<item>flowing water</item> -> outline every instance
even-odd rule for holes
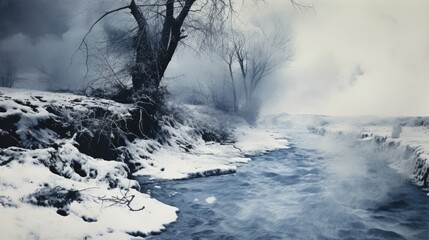
[[[387,156],[373,149],[356,146],[353,142],[335,140],[324,137],[301,133],[290,134],[290,148],[253,156],[251,163],[240,166],[236,174],[177,181],[142,183],[143,188],[150,191],[153,197],[179,208],[178,221],[168,226],[165,232],[148,237],[148,239],[304,239],[429,239],[429,199],[423,191],[393,169],[389,167]]]

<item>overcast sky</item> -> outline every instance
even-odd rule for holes
[[[273,3],[276,9],[283,8],[292,29],[295,52],[294,61],[276,77],[280,85],[273,89],[274,93],[266,105],[265,113],[287,112],[292,113],[309,113],[343,115],[429,115],[429,0],[404,0],[355,0],[351,1],[337,0],[305,0],[314,5],[314,9],[303,13],[291,11],[290,3]]]

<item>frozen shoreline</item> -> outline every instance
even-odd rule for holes
[[[400,117],[396,118],[366,117],[338,117],[326,116],[304,115],[296,115],[281,114],[268,117],[262,120],[264,125],[289,129],[293,128],[319,135],[333,138],[339,141],[356,141],[358,147],[374,147],[390,155],[390,167],[394,169],[408,178],[424,189],[428,190],[429,182],[429,117]]]
[[[245,156],[287,147],[288,143],[286,139],[280,139],[277,133],[268,129],[257,128],[253,128],[246,126],[241,126],[236,129],[234,133],[237,140],[235,143],[227,144],[223,144],[212,142],[203,142],[197,145],[195,149],[188,152],[180,151],[179,149],[166,146],[153,153],[150,162],[142,169],[134,173],[133,176],[138,177],[144,176],[156,179],[173,180],[224,174],[233,173],[236,171],[239,164],[247,163],[251,159]]]

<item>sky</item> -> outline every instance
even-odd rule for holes
[[[312,5],[313,9],[302,12],[291,11],[288,3],[278,1],[274,4],[277,9],[282,8],[289,14],[284,21],[290,23],[293,41],[294,59],[275,76],[275,88],[266,87],[272,97],[265,103],[264,114],[284,112],[306,114],[402,116],[429,115],[429,26],[429,1],[421,0],[404,1],[396,0],[353,0],[349,1],[337,0],[308,0],[304,2]]]
[[[294,54],[290,62],[274,74],[270,76],[261,92],[264,102],[262,114],[281,113],[279,112],[338,115],[365,115],[402,116],[429,115],[429,27],[426,26],[429,21],[429,1],[425,0],[300,0],[314,8],[305,10],[294,8],[288,0],[268,0],[258,4],[258,9],[237,9],[241,15],[241,21],[256,24],[264,23],[269,25],[274,18],[284,24],[290,33],[290,46]],[[88,1],[80,0],[0,0],[0,53],[6,51],[17,59],[21,78],[17,84],[26,87],[35,87],[28,79],[43,79],[47,77],[39,72],[49,72],[57,79],[60,86],[77,87],[87,84],[81,80],[85,72],[82,52],[72,61],[76,69],[69,70],[70,58],[83,36],[98,16],[110,9],[129,1],[101,0]],[[210,80],[211,76],[206,69],[219,72],[223,68],[209,61],[202,61],[201,55],[196,57],[191,48],[181,48],[167,72],[168,82],[190,79]],[[101,24],[92,34],[94,40],[109,26],[109,21],[121,24],[119,14]]]
[[[114,0],[95,0],[91,1],[81,0],[0,0],[0,56],[5,55],[12,59],[18,70],[18,80],[13,87],[44,89],[48,86],[57,89],[74,89],[83,87],[85,83],[82,79],[86,72],[84,51],[80,51],[72,58],[82,38],[90,27],[91,23],[108,9],[115,7]],[[103,30],[104,25],[100,23],[101,27],[93,30],[95,36],[100,36],[99,32]],[[122,2],[116,1],[116,5]]]

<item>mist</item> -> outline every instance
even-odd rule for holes
[[[0,3],[0,14],[1,18],[0,27],[0,39],[6,38],[12,35],[21,33],[33,39],[49,34],[57,35],[60,36],[68,30],[69,28],[68,18],[70,17],[67,8],[71,7],[70,1],[65,1],[61,4],[54,4],[58,1],[51,0],[31,1],[16,0],[12,1],[1,0]]]
[[[428,22],[429,2],[419,0],[411,1],[275,0],[0,0],[0,231],[4,239],[134,239],[138,238],[175,239],[426,239],[429,234],[429,115],[429,81],[429,29],[423,25]]]
[[[70,2],[70,1],[37,0],[23,1],[2,0],[0,4],[1,21],[0,26],[0,53],[13,61],[17,71],[17,78],[13,87],[56,91],[61,90],[81,90],[87,86],[97,84],[102,87],[106,77],[101,73],[106,70],[101,68],[104,56],[96,56],[102,51],[107,51],[111,56],[107,59],[115,70],[120,70],[132,57],[131,38],[126,41],[121,40],[119,44],[113,42],[121,38],[128,29],[132,29],[134,23],[132,17],[125,12],[119,12],[105,18],[92,30],[87,39],[90,53],[88,62],[85,50],[76,51],[83,38],[95,21],[106,12],[128,3],[128,1],[95,1],[90,3],[82,0]],[[198,36],[190,35],[179,48],[166,72],[164,83],[168,88],[174,98],[187,101],[188,95],[197,92],[201,95],[214,95],[225,104],[231,104],[232,98],[231,87],[227,67],[217,52],[200,44]],[[273,0],[273,4],[248,4],[237,6],[237,14],[238,18],[233,24],[237,30],[251,31],[257,28],[263,28],[265,33],[270,33],[272,26],[279,23],[284,24],[285,11],[279,7],[277,2]],[[289,4],[283,5],[288,12],[293,12],[293,7]],[[124,82],[130,81],[129,76],[119,75]],[[262,90],[258,91],[261,101],[266,99]],[[269,75],[270,80],[264,81],[270,85],[275,83]],[[256,14],[252,14],[258,9],[262,10]],[[113,46],[106,50],[106,44]],[[208,96],[199,96],[203,98]]]
[[[11,60],[16,68],[17,78],[13,87],[46,90],[78,90],[83,88],[94,80],[90,77],[86,77],[91,68],[87,69],[86,54],[84,50],[76,51],[83,37],[87,32],[94,21],[106,11],[118,5],[122,1],[97,1],[89,2],[81,0],[73,1],[59,0],[0,0],[0,54],[6,58]],[[90,41],[97,39],[107,39],[111,32],[107,31],[112,21],[103,21],[104,27],[98,27],[92,31]]]
[[[429,50],[429,31],[423,24],[429,20],[426,13],[429,9],[429,4],[423,0],[410,2],[396,1],[362,1],[350,3],[339,1],[302,1],[313,8],[303,9],[294,8],[288,1],[275,0],[257,4],[248,4],[237,9],[241,17],[234,24],[239,29],[251,29],[257,26],[269,26],[276,21],[284,25],[290,37],[290,50],[294,53],[293,59],[269,76],[257,93],[263,104],[262,115],[282,112],[339,115],[381,115],[398,116],[429,115],[429,98],[426,93],[429,88],[428,76]],[[125,1],[97,1],[89,3],[85,1],[15,0],[1,0],[0,5],[0,52],[12,58],[17,66],[18,78],[14,87],[42,89],[80,89],[93,82],[97,77],[95,71],[88,75],[84,50],[73,56],[81,40],[93,22],[106,11],[126,3]],[[189,93],[185,89],[197,89],[228,85],[226,67],[215,54],[201,51],[195,39],[189,38],[181,47],[167,70],[165,82],[174,95],[183,98]],[[106,42],[121,34],[125,26],[130,26],[130,15],[119,13],[106,19],[92,31],[90,38],[94,42]],[[118,55],[124,55],[130,51],[130,42],[116,47],[112,52]],[[224,94],[225,98],[232,97]]]
[[[429,31],[427,27],[429,5],[428,1],[346,1],[323,1],[305,1],[313,5],[312,9],[288,19],[293,29],[293,41],[295,50],[294,61],[279,74],[276,88],[271,88],[275,96],[266,104],[265,113],[276,113],[280,112],[343,115],[369,115],[398,116],[429,115],[429,98],[427,92],[429,88],[428,76],[429,50]]]

